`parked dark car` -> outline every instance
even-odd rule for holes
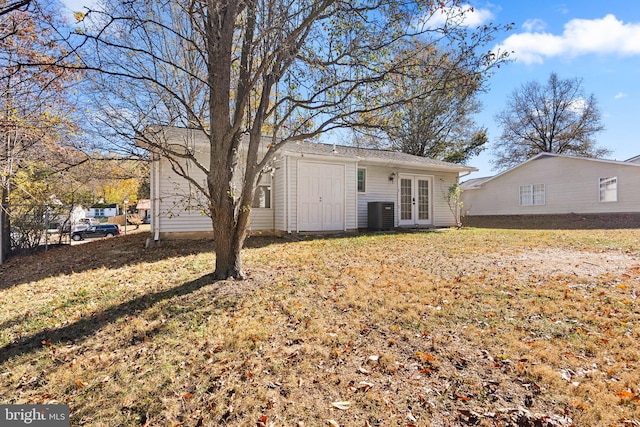
[[[120,229],[119,225],[115,224],[101,224],[97,225],[93,225],[84,230],[78,231],[73,232],[71,237],[74,241],[78,241],[90,238],[112,237],[120,234]]]

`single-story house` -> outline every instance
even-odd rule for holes
[[[151,203],[150,199],[139,199],[135,208],[135,213],[141,216],[143,221],[145,224],[150,222],[151,210]]]
[[[640,213],[640,156],[624,161],[618,161],[545,153],[541,153],[522,163],[495,176],[471,179],[461,184],[462,196],[462,216],[520,215],[581,214]]]
[[[86,216],[88,218],[107,218],[112,217],[118,215],[118,205],[116,204],[99,203],[92,206],[88,209]]]
[[[446,227],[456,225],[459,221],[454,203],[449,200],[449,188],[457,184],[460,176],[476,170],[475,168],[396,152],[308,142],[292,143],[280,147],[271,165],[270,172],[264,173],[257,188],[250,216],[249,231],[280,234],[310,232],[346,232],[370,227],[369,205],[371,201],[376,227]],[[186,180],[173,172],[170,163],[166,158],[154,155],[151,167],[151,203],[152,231],[156,240],[164,237],[197,236],[212,232],[211,219],[202,213],[205,202]],[[200,131],[172,128],[166,132],[170,141],[190,140],[190,149],[203,164],[208,164],[208,142]],[[187,162],[184,166],[199,182],[206,183],[205,175]],[[384,217],[382,225],[376,222]],[[190,132],[188,139],[183,135]]]

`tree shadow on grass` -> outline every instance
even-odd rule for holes
[[[145,263],[152,263],[171,258],[208,253],[215,257],[213,241],[209,239],[195,240],[164,240],[156,247],[145,248],[145,243],[150,234],[143,233],[91,241],[78,245],[62,245],[42,252],[10,258],[8,262],[0,266],[0,291],[26,283],[35,282],[51,277],[62,276],[103,268],[116,269],[127,266]],[[253,235],[248,238],[243,249],[259,248],[301,241],[351,238],[357,236],[410,233],[416,230],[393,230],[384,232],[339,233],[331,234],[297,234],[280,237],[265,235]]]
[[[8,262],[0,266],[0,291],[25,283],[34,282],[50,277],[62,276],[102,268],[116,269],[125,266],[146,263],[151,263],[174,257],[186,256],[210,252],[214,256],[213,242],[209,240],[188,240],[162,241],[157,247],[145,248],[145,244],[149,235],[145,233],[97,240],[77,245],[64,245],[36,253],[10,258]],[[246,248],[266,246],[283,240],[274,237],[266,237],[258,236],[247,239]]]
[[[217,282],[211,273],[191,281],[187,282],[179,286],[159,292],[144,295],[81,319],[68,325],[58,328],[45,330],[32,335],[21,338],[5,346],[0,349],[0,364],[16,357],[30,353],[39,349],[46,345],[53,345],[62,343],[84,341],[104,326],[134,312],[148,309],[161,301],[193,293],[199,289]]]

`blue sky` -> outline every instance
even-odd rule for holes
[[[546,0],[530,1],[502,0],[497,2],[475,1],[470,3],[474,8],[473,23],[515,23],[513,30],[498,37],[495,44],[513,52],[514,61],[501,67],[490,79],[488,92],[482,95],[483,112],[476,117],[478,124],[487,127],[490,144],[501,135],[493,117],[504,108],[505,102],[512,92],[528,82],[537,81],[544,84],[553,71],[561,78],[580,78],[586,95],[595,94],[606,130],[596,135],[599,146],[611,149],[610,159],[624,160],[640,154],[640,49],[640,2],[615,0],[604,1],[586,0],[552,1]],[[468,176],[472,178],[496,174],[490,163],[491,156],[490,149],[467,163],[481,170]]]
[[[580,78],[586,94],[594,94],[598,102],[606,130],[596,136],[599,145],[611,149],[610,159],[624,160],[640,154],[639,134],[640,122],[640,0],[568,0],[564,1],[544,0],[531,1],[521,0],[469,0],[463,7],[473,6],[473,13],[468,13],[467,25],[474,26],[491,22],[498,24],[514,23],[513,30],[499,35],[493,48],[500,47],[513,52],[513,62],[502,66],[490,79],[488,92],[482,95],[483,111],[476,117],[478,124],[488,128],[489,143],[496,141],[501,132],[494,120],[495,115],[502,110],[509,95],[525,83],[532,81],[545,83],[551,73],[556,72],[560,78]],[[470,178],[496,174],[490,165],[491,154],[489,148],[479,156],[470,160],[468,164],[479,169]],[[82,6],[95,6],[98,0],[62,0],[68,11],[83,10]]]

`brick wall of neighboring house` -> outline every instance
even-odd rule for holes
[[[527,229],[611,229],[640,228],[640,213],[628,213],[626,214],[577,214],[555,215],[551,214],[545,215],[488,215],[468,216],[461,218],[464,227],[490,228]]]

